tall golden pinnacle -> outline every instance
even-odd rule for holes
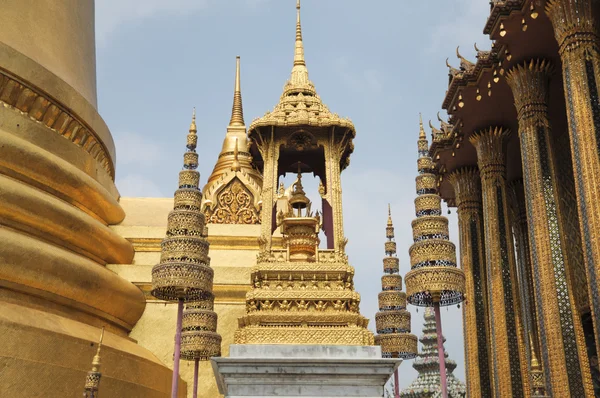
[[[268,112],[262,117],[253,120],[249,127],[250,134],[255,128],[274,126],[290,127],[302,125],[325,127],[333,126],[351,129],[354,135],[354,126],[348,118],[342,118],[338,115],[331,113],[328,107],[324,105],[317,93],[314,85],[310,80],[304,54],[304,46],[302,34],[300,1],[298,0],[296,6],[296,18],[294,60],[290,78],[286,83],[279,101],[272,112]]]
[[[240,77],[240,58],[238,55],[236,62],[235,84],[231,117],[219,156],[214,168],[204,188],[202,208],[208,224],[260,224],[261,194],[263,182],[261,174],[253,165],[253,158],[249,149],[249,142],[244,121]]]
[[[416,179],[417,196],[415,200],[416,216],[412,223],[414,242],[409,250],[411,261],[411,270],[405,276],[408,302],[413,305],[430,307],[437,303],[441,306],[457,304],[463,301],[465,288],[465,276],[463,271],[457,267],[455,247],[453,243],[449,241],[448,224],[447,218],[441,216],[441,198],[437,191],[437,177],[434,173],[434,166],[428,150],[428,143],[421,120],[418,144],[418,175]]]
[[[100,353],[102,345],[104,334],[104,326],[101,332],[100,338],[97,349],[96,354],[93,359],[92,364],[92,369],[87,375],[84,390],[84,398],[95,398],[98,392],[101,375],[100,369],[101,365],[100,358]]]
[[[407,359],[414,358],[417,354],[417,337],[411,333],[411,315],[406,309],[406,295],[402,290],[402,278],[399,274],[399,260],[396,254],[396,243],[394,239],[394,229],[391,216],[391,210],[388,204],[388,220],[386,228],[386,235],[385,250],[386,256],[383,261],[385,275],[381,277],[382,291],[378,297],[380,311],[375,314],[376,328],[378,334],[375,338],[375,344],[380,345],[383,358],[398,358]]]
[[[236,56],[236,75],[235,82],[234,97],[232,109],[232,113],[230,121],[230,126],[245,126],[243,115],[243,111],[241,91],[240,74],[240,56]]]
[[[301,9],[300,0],[297,0],[297,4],[296,6],[297,12],[296,35],[295,51],[294,64],[295,65],[305,66],[306,65],[304,57],[304,52],[302,36],[301,20],[301,16],[300,9]]]

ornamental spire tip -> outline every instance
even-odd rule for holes
[[[195,133],[197,132],[196,119],[196,109],[197,108],[193,107],[192,119],[189,130],[190,133]]]
[[[419,120],[420,118],[419,125],[420,129],[419,134],[419,139],[426,139],[426,136],[423,124],[422,117],[421,113],[419,113]]]
[[[302,34],[301,21],[300,0],[297,0],[297,4],[296,7],[297,11],[296,34],[295,54],[294,61],[294,66],[300,65],[305,66],[304,52]]]
[[[245,125],[243,114],[243,109],[241,91],[241,77],[240,56],[236,56],[236,72],[235,81],[234,96],[232,108],[232,112],[230,121],[229,126],[238,126],[240,127]]]

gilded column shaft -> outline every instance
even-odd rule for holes
[[[335,142],[335,137],[332,131],[330,145],[325,147],[327,182],[327,196],[330,202],[332,209],[334,244],[334,249],[344,251],[345,248],[343,226],[342,197],[340,161],[339,161],[341,154],[338,145],[342,145]]]
[[[267,139],[257,144],[263,158],[270,160],[265,162],[263,179],[262,196],[263,209],[261,213],[261,236],[259,239],[261,253],[267,256],[271,249],[272,243],[273,209],[275,198],[275,190],[277,186],[278,175],[277,170],[277,162],[279,158],[279,151],[275,142],[274,131],[274,127],[272,127]]]
[[[467,299],[463,307],[463,322],[465,346],[466,383],[469,397],[492,397],[492,383],[489,365],[489,320],[487,312],[487,292],[483,234],[481,189],[479,174],[475,169],[466,169],[454,172],[450,177],[450,181],[454,188],[457,207],[460,239],[460,249],[461,267],[465,273],[465,286]]]
[[[600,240],[596,237],[600,236],[600,212],[596,211],[600,198],[600,187],[597,182],[597,177],[600,173],[600,106],[598,94],[598,81],[600,77],[600,55],[598,45],[599,38],[594,17],[594,0],[551,0],[546,7],[546,11],[553,25],[562,62],[563,82],[566,101],[573,166],[585,265],[587,275],[589,300],[595,331],[596,352],[600,352],[600,295],[598,291],[600,280]]]
[[[512,69],[507,78],[513,92],[519,120],[519,134],[524,174],[525,194],[536,299],[537,311],[539,317],[543,364],[550,376],[547,385],[548,393],[557,396],[591,396],[593,392],[582,327],[573,294],[566,248],[565,237],[560,228],[560,215],[556,168],[550,138],[550,126],[548,118],[548,83],[552,69],[547,61],[529,61]]]
[[[541,347],[539,341],[537,314],[533,281],[534,276],[531,261],[526,208],[523,181],[519,179],[510,183],[508,193],[511,206],[511,221],[513,228],[516,249],[519,287],[521,297],[523,324],[528,364],[530,368],[530,377],[533,396],[545,396],[546,381],[542,366],[537,359],[541,354]]]
[[[481,178],[484,215],[485,249],[486,254],[488,301],[491,339],[494,343],[491,348],[495,397],[521,397],[528,396],[530,392],[524,340],[521,318],[514,315],[519,313],[520,306],[516,277],[516,267],[508,214],[503,143],[508,131],[498,127],[493,127],[473,135],[470,140],[476,148]]]

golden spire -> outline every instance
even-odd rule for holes
[[[229,125],[232,126],[245,126],[243,115],[243,111],[241,91],[240,74],[240,56],[236,56],[236,73],[234,95],[231,118]]]
[[[421,113],[419,113],[420,122],[419,124],[420,126],[419,139],[426,139],[426,136],[423,124],[422,117]]]
[[[291,78],[289,82],[293,87],[306,85],[310,84],[308,76],[308,72],[304,56],[304,49],[303,44],[301,23],[300,6],[300,0],[297,0],[297,6],[296,4],[297,14],[295,46],[294,61]]]
[[[301,10],[300,1],[301,0],[297,0],[297,6],[296,4],[297,14],[296,33],[295,54],[294,61],[294,65],[306,65],[304,57],[304,52],[302,36],[301,19],[300,8]]]
[[[241,86],[241,78],[240,57],[237,56],[234,94],[231,118],[227,127],[221,150],[213,170],[204,188],[202,208],[208,223],[241,224],[259,224],[261,189],[263,181],[260,172],[253,166],[253,159],[249,149],[249,145],[243,114]],[[242,210],[226,200],[228,196],[242,191],[250,196],[252,205],[242,208],[248,211],[242,216]],[[225,218],[221,216],[227,214]]]
[[[191,151],[195,151],[196,146],[197,142],[197,135],[196,116],[196,109],[194,106],[193,110],[192,119],[189,130],[189,133],[187,137],[187,142],[186,147]]]
[[[190,133],[197,133],[196,118],[196,109],[194,106],[193,110],[192,119],[189,130]]]
[[[388,217],[386,229],[386,236],[389,240],[390,239],[394,238],[394,229],[391,214],[391,206],[392,205],[388,204]]]

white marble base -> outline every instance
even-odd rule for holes
[[[295,397],[318,398],[360,397],[365,398],[382,398],[384,390],[384,386],[401,361],[396,359],[382,359],[380,346],[285,345],[230,345],[230,357],[215,358],[211,360],[220,392],[228,398],[252,398],[275,397],[288,398]]]

